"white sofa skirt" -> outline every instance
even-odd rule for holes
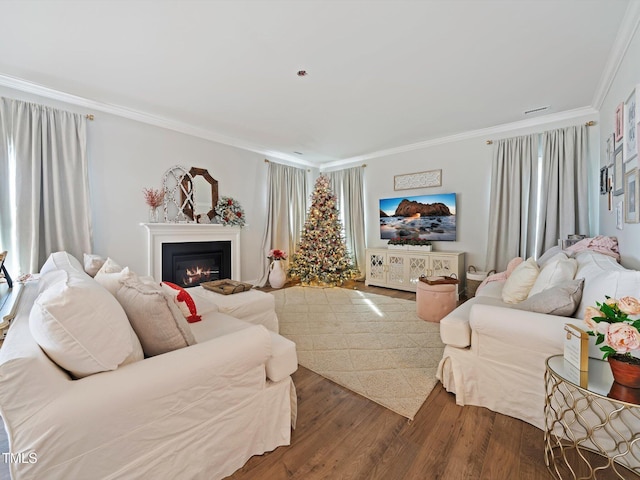
[[[38,284],[26,284],[18,314],[10,329],[0,354],[0,407],[12,453],[37,453],[38,463],[9,464],[13,479],[130,478],[157,478],[222,479],[242,467],[250,457],[290,444],[291,425],[295,418],[295,390],[291,376],[276,382],[266,379],[266,360],[271,349],[271,334],[262,326],[253,326],[185,348],[129,364],[114,370],[74,380],[49,360],[29,333],[29,308],[38,292]]]
[[[438,368],[437,376],[447,391],[455,394],[457,405],[469,405],[485,407],[493,411],[521,419],[539,428],[544,430],[544,377],[532,377],[530,372],[517,367],[499,363],[487,358],[480,359],[469,350],[446,346]]]

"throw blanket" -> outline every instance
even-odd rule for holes
[[[521,264],[524,261],[522,257],[516,257],[508,263],[506,271],[497,273],[489,276],[483,281],[477,289],[477,291],[481,290],[487,283],[506,280],[517,266]]]
[[[592,250],[602,254],[614,257],[619,262],[620,258],[618,246],[618,242],[616,237],[600,236],[590,238],[586,238],[567,248],[566,251],[577,252],[588,250]]]

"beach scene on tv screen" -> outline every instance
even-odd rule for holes
[[[456,193],[445,194],[429,195],[380,199],[380,231],[381,239],[404,238],[417,238],[436,241],[456,241]]]

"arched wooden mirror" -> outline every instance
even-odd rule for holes
[[[192,180],[186,175],[183,180],[183,185],[186,191],[192,193],[193,198],[193,202],[188,201],[183,210],[185,215],[192,220],[197,221],[197,217],[207,215],[209,223],[215,216],[215,207],[218,201],[218,182],[210,175],[206,169],[193,167],[189,170]]]

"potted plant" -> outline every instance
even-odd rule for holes
[[[149,213],[149,223],[157,223],[159,220],[159,213],[158,208],[162,206],[164,202],[164,189],[144,188],[143,191],[145,202],[150,208]]]
[[[408,249],[411,250],[432,251],[432,244],[429,240],[418,238],[408,238],[407,241]]]
[[[269,269],[269,276],[268,276],[270,285],[274,288],[282,288],[286,282],[286,273],[281,262],[287,259],[287,253],[278,249],[271,249],[267,257],[271,262]]]
[[[608,360],[616,382],[627,387],[640,388],[640,359],[631,355],[632,350],[640,349],[640,301],[633,297],[628,296],[617,299],[606,296],[605,303],[596,302],[597,307],[587,307],[584,319],[589,328],[588,334],[596,337],[596,345],[601,345],[600,349],[603,353],[603,359]]]
[[[424,239],[416,237],[396,237],[388,240],[388,248],[392,249],[413,250],[430,251],[432,250],[432,245],[431,241]]]

